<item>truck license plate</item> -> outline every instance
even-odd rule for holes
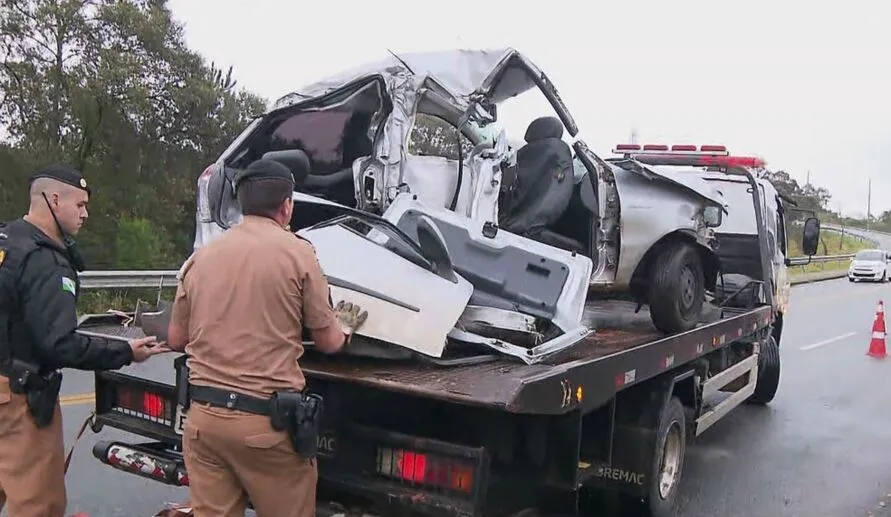
[[[187,412],[181,404],[177,404],[175,414],[173,425],[175,433],[181,436],[184,432],[184,427],[187,417]]]

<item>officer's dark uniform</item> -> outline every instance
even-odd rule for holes
[[[38,516],[47,517],[64,517],[66,499],[62,426],[58,395],[61,379],[58,369],[67,367],[88,370],[115,369],[130,363],[134,355],[129,344],[82,336],[75,333],[77,320],[76,305],[80,286],[76,270],[71,266],[69,250],[23,218],[0,225],[0,509],[7,500],[10,517]],[[39,172],[30,178],[50,177],[91,193],[80,173],[71,168],[56,166]]]

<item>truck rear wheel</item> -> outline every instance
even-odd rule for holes
[[[699,322],[705,295],[705,284],[704,269],[699,254],[695,248],[686,242],[676,242],[660,253],[653,262],[649,287],[649,305],[652,322],[658,330],[670,334],[690,330]]]
[[[628,515],[643,517],[677,517],[678,507],[678,492],[682,474],[686,449],[686,428],[685,409],[677,396],[671,396],[661,411],[655,434],[655,441],[646,489],[646,494],[643,498],[617,493],[608,494],[614,497],[605,499],[613,504],[607,505],[605,509],[610,517],[620,517]]]
[[[778,387],[780,375],[780,354],[778,345],[772,333],[762,344],[760,348],[760,353],[758,361],[758,374],[755,389],[752,395],[747,402],[754,404],[764,405],[772,401],[778,391]]]
[[[655,517],[675,517],[677,513],[677,495],[683,469],[686,444],[686,425],[684,408],[678,397],[672,396],[661,413],[658,427],[656,431],[656,441],[650,479],[648,496],[645,502],[644,515]]]

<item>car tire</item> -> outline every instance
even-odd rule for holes
[[[685,242],[675,242],[660,253],[653,262],[651,269],[648,299],[652,323],[659,331],[670,334],[690,330],[699,323],[705,296],[705,278],[703,265],[699,253],[692,245]]]

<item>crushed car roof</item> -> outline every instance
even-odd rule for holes
[[[517,50],[509,47],[495,49],[455,49],[436,51],[392,54],[378,61],[365,63],[305,86],[278,99],[274,104],[272,109],[277,109],[328,93],[361,78],[379,74],[385,76],[403,76],[410,75],[431,77],[458,98],[466,97],[475,91],[499,65],[512,56],[520,54]],[[528,87],[534,84],[530,81]]]

